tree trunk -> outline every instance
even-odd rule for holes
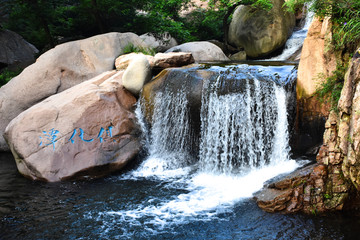
[[[32,0],[30,1],[31,7],[32,9],[40,21],[41,26],[43,29],[45,33],[47,40],[51,47],[55,47],[55,42],[50,30],[49,25],[49,24],[40,7],[37,0]]]
[[[231,14],[232,14],[236,7],[237,7],[242,4],[240,3],[242,2],[235,4],[227,9],[227,11],[225,15],[224,14],[223,23],[224,41],[225,49],[224,49],[227,54],[228,51],[228,41],[229,27],[230,23],[228,21],[229,18]]]
[[[105,33],[106,31],[106,27],[99,11],[98,8],[96,0],[91,0],[92,9],[91,10],[92,14],[95,19],[101,33]]]

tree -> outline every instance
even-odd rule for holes
[[[164,0],[152,1],[150,0],[140,8],[144,11],[143,19],[146,19],[147,25],[146,31],[151,32],[157,34],[161,34],[167,32],[182,42],[192,40],[189,29],[186,26],[184,17],[180,16],[181,10],[187,8],[190,3],[190,0]]]
[[[64,39],[73,39],[90,36],[111,31],[128,31],[132,28],[136,18],[136,6],[141,4],[146,0],[101,0],[39,0],[20,0],[8,1],[2,0],[5,7],[10,11],[9,22],[5,24],[5,27],[22,35],[26,39],[40,49],[52,47]]]
[[[0,7],[6,7],[10,13],[9,21],[3,26],[20,34],[39,49],[45,50],[61,42],[76,39],[92,36],[101,33],[112,31],[122,32],[129,31],[139,34],[150,32],[157,34],[168,32],[180,42],[198,40],[214,36],[218,37],[218,19],[214,23],[214,18],[222,14],[223,18],[224,32],[226,42],[228,29],[228,20],[235,7],[241,4],[249,4],[265,6],[270,0],[233,0],[229,1],[221,0],[210,0],[210,6],[215,7],[216,11],[210,10],[207,12],[197,12],[191,22],[179,13],[191,4],[190,0],[99,0],[0,0]]]
[[[50,26],[52,19],[54,7],[58,4],[56,0],[15,0],[13,1],[9,1],[6,3],[10,9],[9,24],[9,28],[23,35],[31,35],[35,37],[37,35],[42,36],[46,39],[45,41],[53,47],[55,44],[54,38]]]

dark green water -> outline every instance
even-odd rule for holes
[[[128,211],[132,209],[146,209],[146,205],[159,205],[165,201],[188,191],[181,183],[170,186],[170,181],[152,178],[128,178],[120,176],[113,176],[103,179],[85,182],[68,182],[52,184],[35,182],[26,179],[19,175],[11,155],[2,153],[0,157],[0,240],[15,239],[358,239],[360,232],[360,218],[345,213],[341,214],[332,214],[325,216],[306,216],[301,214],[291,215],[271,214],[264,212],[258,208],[252,199],[245,199],[211,216],[201,214],[189,216],[182,218],[175,217],[160,224],[154,217],[146,214],[138,218],[133,218],[129,215],[106,214],[110,211]]]

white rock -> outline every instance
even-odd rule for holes
[[[136,95],[138,95],[145,83],[149,81],[151,77],[151,70],[149,62],[146,57],[145,55],[139,54],[135,57],[134,57],[126,69],[123,76],[122,81],[123,86],[132,93]]]

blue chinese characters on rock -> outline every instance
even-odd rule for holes
[[[42,131],[43,135],[39,137],[41,141],[39,145],[40,146],[48,146],[52,145],[53,149],[54,152],[55,150],[55,145],[58,140],[58,134],[60,134],[60,132],[54,128],[53,128],[48,131]],[[73,144],[75,143],[75,137],[79,137],[81,141],[88,143],[92,142],[96,139],[93,139],[95,138],[85,139],[85,131],[81,128],[75,128],[71,136],[68,140],[69,141]],[[101,127],[98,134],[96,138],[97,139],[102,143],[104,142],[106,137],[112,138],[113,136],[112,132],[113,128],[113,126],[109,126],[109,127],[105,129]],[[79,133],[78,135],[76,134]]]
[[[47,131],[43,131],[44,136],[40,136],[41,141],[39,145],[40,146],[47,146],[51,145],[53,146],[53,150],[55,150],[55,144],[58,140],[57,138],[57,134],[59,134],[59,131],[52,128],[51,130]],[[46,141],[46,143],[43,142]]]

